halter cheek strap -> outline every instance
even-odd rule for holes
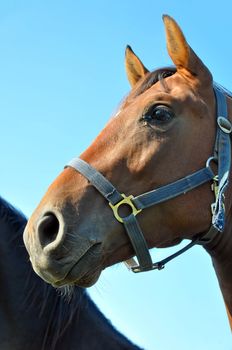
[[[215,96],[217,105],[217,131],[213,157],[211,157],[207,160],[205,168],[201,169],[196,172],[174,182],[135,197],[119,193],[115,187],[99,172],[89,164],[80,158],[75,158],[68,163],[67,167],[72,167],[88,179],[91,183],[109,203],[115,217],[124,226],[137,257],[138,265],[134,259],[127,260],[126,265],[134,272],[139,272],[163,268],[165,264],[189,249],[196,244],[205,244],[212,240],[218,233],[223,231],[225,223],[225,207],[224,203],[225,195],[225,190],[228,184],[228,179],[230,167],[231,155],[230,134],[232,130],[232,126],[228,119],[227,110],[226,98],[224,94],[218,86],[214,85]],[[213,188],[215,195],[215,202],[212,206],[212,224],[208,232],[201,238],[197,237],[186,246],[174,254],[158,262],[153,264],[148,247],[137,220],[136,216],[144,209],[184,194],[193,189],[211,181],[213,183]],[[123,205],[130,206],[131,214],[126,217],[121,217],[119,213],[119,208]],[[218,174],[215,175],[210,166],[213,160],[218,164]]]
[[[68,163],[68,167],[72,167],[80,173],[89,180],[94,187],[99,191],[108,202],[113,211],[115,216],[119,222],[123,223],[128,234],[130,240],[134,249],[140,265],[145,269],[149,268],[150,269],[152,265],[152,260],[146,242],[139,226],[135,217],[139,211],[137,210],[132,201],[132,196],[127,197],[123,194],[120,194],[116,189],[104,176],[91,166],[83,160],[79,158],[75,158]],[[132,213],[128,217],[122,218],[119,215],[118,211],[120,206],[125,204],[130,206],[132,209]],[[136,209],[137,213],[134,213]]]

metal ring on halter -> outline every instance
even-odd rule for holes
[[[227,118],[220,116],[217,119],[217,123],[219,127],[224,133],[229,134],[232,132],[232,125],[230,121]]]
[[[113,204],[109,202],[109,204],[113,211],[115,218],[121,223],[123,223],[123,217],[120,216],[118,210],[119,212],[119,207],[122,205],[126,205],[130,207],[131,211],[131,213],[135,216],[143,210],[141,209],[137,209],[135,205],[133,204],[132,199],[135,198],[131,195],[127,196],[125,194],[121,193],[121,195],[123,198],[122,200],[115,204]]]
[[[211,158],[210,156],[206,162],[206,168],[210,169],[215,176],[213,179],[213,180],[217,180],[215,179],[219,176],[218,175],[217,173],[216,175],[212,168],[211,165],[212,161],[213,162],[217,165],[218,164],[218,160],[217,157],[213,156]]]

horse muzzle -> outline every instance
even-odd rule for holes
[[[55,286],[59,286],[69,284],[73,284],[78,280],[86,281],[82,283],[90,285],[92,280],[96,281],[96,276],[100,275],[101,266],[99,259],[101,248],[101,243],[94,238],[81,236],[70,232],[68,225],[65,225],[63,217],[61,213],[57,211],[52,211],[44,214],[37,222],[34,228],[31,228],[30,223],[26,226],[24,233],[24,243],[29,253],[31,262],[34,270],[41,278]],[[92,266],[100,266],[92,272]],[[95,259],[95,265],[92,264]]]

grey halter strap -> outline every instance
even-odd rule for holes
[[[224,193],[228,183],[228,178],[230,167],[231,155],[230,134],[232,130],[232,126],[228,119],[226,98],[223,92],[217,85],[214,85],[214,89],[217,107],[217,130],[214,151],[214,155],[207,160],[205,167],[189,175],[174,182],[135,197],[119,193],[112,183],[107,180],[104,176],[89,164],[80,158],[75,158],[68,163],[66,167],[73,168],[85,177],[102,195],[109,203],[116,219],[124,225],[138,261],[138,265],[134,259],[130,259],[124,263],[134,272],[139,272],[157,269],[162,269],[166,263],[178,256],[196,244],[208,244],[218,233],[223,232],[225,219]],[[212,182],[215,195],[215,202],[212,206],[212,224],[208,232],[204,234],[198,235],[185,247],[163,260],[153,263],[147,244],[136,217],[142,210],[149,207],[186,193],[199,186],[210,181]],[[131,214],[126,217],[119,216],[119,207],[123,205],[129,206],[131,210]],[[211,168],[211,161],[217,162],[218,174],[214,174]]]

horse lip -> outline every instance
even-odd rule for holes
[[[85,272],[84,274],[78,277],[78,279],[73,279],[72,282],[69,278],[69,275],[73,272],[76,267],[77,267],[78,263],[77,263],[75,264],[74,264],[67,274],[64,279],[52,283],[53,287],[58,288],[56,287],[61,287],[67,285],[77,285],[84,288],[92,286],[97,280],[100,274],[101,273],[100,268],[94,269],[90,271]]]
[[[79,266],[79,268],[80,272],[83,267],[83,259],[92,249],[96,249],[96,247],[102,245],[99,243],[94,243],[85,250],[77,260],[71,259],[73,260],[69,262],[65,262],[65,258],[58,260],[52,261],[49,265],[44,268],[39,267],[38,263],[34,263],[34,260],[32,263],[34,269],[37,274],[43,279],[47,282],[52,284],[55,287],[64,285],[69,283],[65,283],[66,280],[68,280],[68,276],[71,275],[72,271]],[[77,278],[80,279],[88,272],[84,271],[83,273],[80,273],[80,276]]]
[[[85,259],[83,262],[83,258],[89,253],[91,249],[97,249],[96,245],[97,246],[99,246],[99,243],[97,243],[90,247],[86,253],[86,254],[82,255],[82,258],[75,262],[66,273],[61,280],[60,278],[51,284],[55,287],[58,287],[63,286],[69,284],[78,284],[76,285],[81,286],[82,282],[88,279],[89,275],[91,275],[91,282],[90,282],[85,285],[82,287],[86,287],[91,285],[95,282],[92,282],[93,279],[97,280],[97,276],[98,278],[102,269],[100,265],[94,267],[87,270],[83,271],[79,275],[79,270],[80,272],[86,263]],[[73,279],[72,274],[75,269],[77,269],[77,271],[75,271],[75,274],[78,273],[78,278],[74,278]]]

